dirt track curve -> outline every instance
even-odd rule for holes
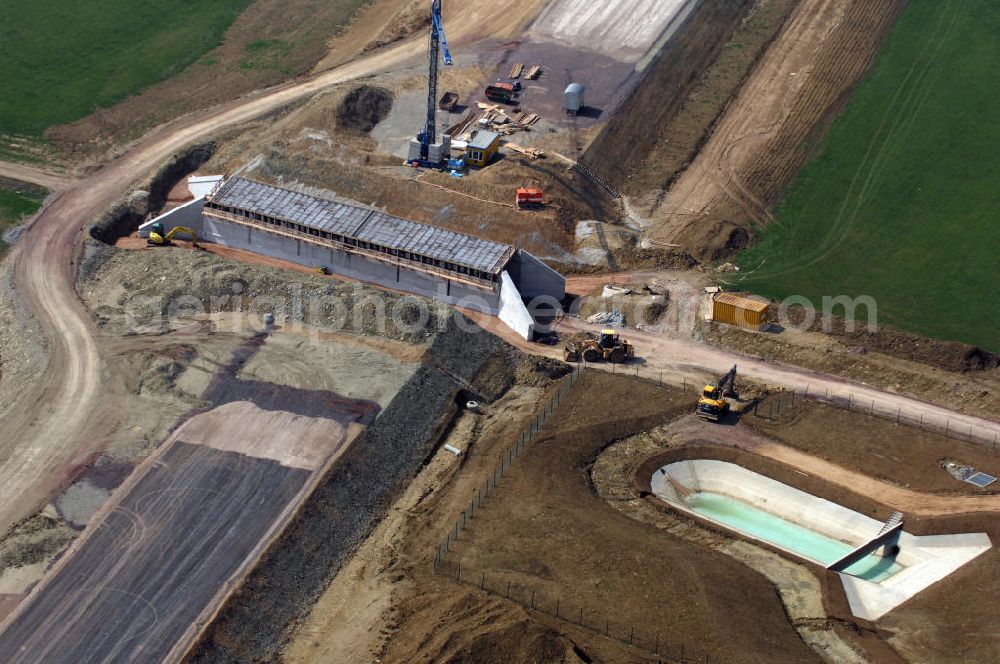
[[[33,511],[55,491],[73,465],[86,462],[101,447],[100,431],[115,425],[112,407],[101,412],[101,396],[109,400],[114,390],[102,383],[102,365],[95,339],[95,329],[74,288],[75,276],[70,262],[82,228],[125,193],[140,178],[187,145],[335,85],[403,65],[424,53],[425,39],[418,37],[340,66],[249,95],[208,110],[189,115],[153,130],[124,154],[90,176],[75,183],[34,168],[11,164],[3,166],[15,177],[42,184],[60,192],[36,216],[6,260],[15,260],[15,286],[27,306],[36,316],[48,341],[49,360],[39,379],[0,422],[0,487],[5,488],[0,501],[0,534]],[[457,6],[449,17],[449,35],[455,44],[469,43],[512,25],[525,25],[541,7],[541,0],[510,0]]]
[[[0,422],[0,486],[5,487],[0,504],[0,532],[29,514],[55,490],[73,464],[85,462],[93,452],[101,448],[100,432],[116,425],[112,408],[101,403],[114,395],[114,387],[103,384],[103,368],[94,327],[74,288],[74,272],[70,262],[82,227],[116,200],[139,178],[186,145],[334,85],[398,66],[421,55],[426,45],[421,37],[313,76],[284,84],[184,118],[156,129],[112,163],[54,196],[33,221],[7,259],[15,261],[15,284],[26,305],[36,315],[48,340],[49,360],[39,379]],[[691,341],[634,333],[648,369],[680,370],[697,367],[718,371],[739,360],[742,371],[768,382],[803,390],[808,384],[815,390],[829,388],[831,394],[870,399],[885,408],[943,421],[1000,433],[1000,424],[954,413],[918,401],[857,386],[803,370],[748,359]],[[538,0],[460,5],[449,23],[450,35],[457,45],[486,36],[495,26],[509,26],[511,15],[523,19],[542,5]],[[484,323],[522,348],[526,345],[492,320]],[[558,356],[558,349],[528,344],[527,351]]]

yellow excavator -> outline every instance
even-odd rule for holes
[[[568,363],[582,360],[589,362],[604,360],[616,363],[621,363],[634,357],[634,346],[626,340],[621,339],[620,335],[612,329],[603,329],[597,340],[593,339],[571,342],[565,347],[564,358]]]
[[[163,224],[157,223],[151,226],[147,243],[152,246],[169,246],[176,235],[180,233],[186,234],[190,237],[193,247],[197,248],[197,233],[192,229],[187,227],[179,226],[173,227],[169,232],[165,232]]]
[[[700,418],[713,421],[719,421],[729,411],[730,405],[727,397],[738,397],[735,385],[737,368],[735,364],[730,371],[721,378],[718,384],[709,384],[704,387],[702,395],[698,402],[696,412]]]

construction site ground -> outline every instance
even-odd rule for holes
[[[617,512],[595,495],[589,480],[589,466],[603,447],[618,438],[642,430],[690,408],[691,394],[625,378],[595,373],[583,376],[535,441],[504,478],[496,495],[485,502],[448,554],[447,572],[461,564],[463,578],[474,587],[484,581],[505,596],[507,581],[519,602],[530,603],[530,592],[535,591],[535,607],[552,614],[559,599],[561,616],[569,623],[582,621],[594,630],[589,640],[603,640],[606,627],[611,639],[628,641],[634,627],[640,652],[630,654],[640,661],[655,660],[657,634],[664,650],[679,653],[681,644],[696,661],[708,653],[713,660],[738,662],[810,661],[814,658],[787,621],[779,600],[764,578],[738,563],[637,523]]]
[[[27,227],[0,270],[0,617],[16,624],[16,642],[66,650],[75,635],[111,634],[125,653],[142,624],[120,613],[144,602],[115,595],[116,578],[133,590],[148,588],[139,568],[198,563],[198,587],[164,584],[163,619],[138,639],[161,648],[181,633],[194,661],[658,661],[656,642],[729,661],[857,661],[859,647],[873,661],[990,661],[996,649],[995,603],[1000,577],[996,548],[872,625],[854,622],[826,578],[727,535],[705,534],[624,491],[641,454],[624,453],[602,480],[593,471],[610,451],[652,429],[649,446],[705,443],[845,504],[882,515],[898,507],[921,532],[988,532],[996,543],[997,494],[959,486],[938,464],[944,457],[997,471],[989,438],[996,435],[996,372],[930,367],[832,345],[820,334],[801,344],[744,332],[719,337],[698,322],[705,272],[664,270],[692,263],[677,247],[643,248],[639,227],[704,259],[739,247],[748,223],[767,218],[766,207],[799,166],[867,63],[900,3],[850,0],[769,1],[762,27],[724,2],[699,15],[688,34],[692,84],[716,79],[701,72],[737,26],[756,25],[748,58],[704,94],[722,106],[698,111],[686,139],[702,148],[669,192],[662,183],[622,204],[571,167],[607,122],[624,124],[616,151],[604,151],[608,171],[624,172],[634,146],[657,143],[649,113],[609,112],[627,94],[612,81],[637,82],[616,57],[641,65],[638,45],[626,54],[607,52],[616,27],[605,21],[593,49],[525,38],[544,1],[449,4],[448,35],[460,62],[445,78],[467,98],[516,59],[551,58],[551,68],[535,83],[549,104],[569,74],[593,75],[601,117],[549,117],[511,139],[550,152],[537,161],[508,150],[496,164],[462,179],[408,169],[384,147],[419,115],[427,4],[413,0],[375,0],[331,43],[313,73],[234,99],[226,86],[189,98],[207,109],[180,116],[122,148],[134,127],[193,108],[165,106],[186,76],[71,127],[58,140],[82,146],[77,169],[57,172],[0,163],[0,172],[59,191]],[[466,313],[498,336],[465,334],[432,317],[426,328],[407,332],[365,316],[338,327],[329,307],[298,314],[297,297],[339,300],[349,310],[368,289],[244,252],[146,247],[135,238],[79,253],[79,232],[172,155],[211,137],[216,152],[200,173],[243,171],[251,178],[324,187],[406,217],[517,244],[566,269],[648,269],[646,273],[578,276],[570,291],[593,294],[606,280],[632,284],[660,276],[671,291],[667,310],[651,328],[625,332],[637,346],[638,361],[586,373],[455,543],[438,575],[432,570],[436,548],[565,370],[561,347],[527,343],[490,317]],[[735,363],[757,383],[872,402],[881,419],[808,404],[791,418],[715,427],[689,417],[697,388]],[[257,427],[258,448],[236,449],[227,428],[252,425],[255,408],[322,427],[323,412],[353,404],[375,418],[353,443],[333,450],[329,439]],[[226,510],[244,539],[221,557],[187,557],[169,538],[170,518],[188,519],[192,550],[213,546],[223,524],[208,517]],[[891,414],[976,429],[977,447],[894,425]],[[196,487],[227,479],[234,494],[262,498],[261,512],[243,514],[215,493],[199,499]],[[524,185],[545,185],[549,204],[541,211],[515,211],[512,190]],[[182,297],[223,302],[218,311],[186,310],[164,320],[156,303]],[[188,441],[183,433],[221,412],[226,425]],[[690,89],[662,84],[646,111]],[[556,326],[564,337],[595,329],[569,316]],[[104,591],[71,582],[74,570],[106,580]],[[346,99],[360,89],[373,106],[344,114]],[[589,259],[582,261],[576,234],[588,222]],[[64,620],[91,606],[100,625]],[[259,336],[264,309],[278,317],[269,337]],[[481,415],[461,409],[470,397],[482,401]],[[568,16],[585,2],[550,4]],[[127,516],[147,516],[143,538]],[[687,205],[710,224],[691,226]],[[105,627],[118,619],[131,624],[110,634]],[[529,587],[546,603],[530,609]],[[466,452],[458,457],[440,447],[445,441]],[[295,445],[316,439],[316,455]],[[235,478],[233,464],[258,474]],[[245,57],[237,38],[229,56]],[[328,473],[316,469],[340,453]],[[816,442],[828,433],[837,450]]]
[[[970,498],[918,492],[881,481],[804,453],[795,453],[782,442],[759,435],[743,422],[719,426],[688,415],[667,425],[622,440],[604,450],[593,465],[592,477],[597,493],[627,515],[702,546],[733,556],[766,575],[775,556],[783,560],[785,569],[772,577],[790,618],[804,640],[833,662],[855,661],[859,650],[867,662],[960,662],[989,660],[995,645],[989,638],[971,641],[957,636],[973,632],[978,636],[991,633],[992,613],[988,613],[999,583],[995,547],[938,584],[927,589],[873,624],[852,618],[838,578],[815,566],[792,562],[749,542],[732,539],[729,534],[665,509],[657,500],[639,497],[637,486],[665,461],[687,458],[715,458],[733,462],[879,519],[885,519],[894,507],[905,511],[906,531],[921,534],[985,532],[996,542],[998,506],[995,495]],[[838,432],[823,434],[803,430],[796,433],[793,445],[803,447],[816,438],[843,441]],[[852,414],[854,431],[864,431],[866,417]],[[967,602],[970,592],[978,601]]]
[[[950,461],[973,467],[1000,478],[1000,449],[989,445],[976,445],[904,424],[896,424],[890,419],[867,416],[815,402],[800,400],[795,402],[786,395],[776,394],[757,405],[758,416],[750,415],[742,418],[750,427],[784,444],[804,451],[850,469],[902,487],[926,493],[983,495],[1000,491],[996,483],[983,488],[958,480],[946,471],[944,463]]]
[[[8,617],[0,650],[0,658],[9,661],[102,661],[147,658],[172,661],[185,652],[223,601],[290,518],[335,457],[373,417],[373,408],[341,399],[342,411],[333,410],[328,399],[322,418],[272,410],[275,404],[264,404],[268,411],[248,401],[229,403],[188,420],[119,490],[79,541],[60,560],[19,611]]]

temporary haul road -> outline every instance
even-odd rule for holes
[[[100,449],[101,431],[116,423],[116,413],[108,403],[118,386],[103,383],[102,366],[92,321],[75,292],[75,276],[71,262],[81,229],[167,158],[191,144],[330,87],[408,63],[423,55],[426,46],[422,36],[340,66],[185,117],[153,130],[110,164],[55,195],[32,221],[7,259],[15,261],[15,286],[26,307],[35,314],[47,341],[48,361],[37,382],[27,390],[0,421],[0,534],[33,512],[59,488],[67,468],[84,462]],[[460,4],[449,17],[449,35],[455,43],[508,29],[511,25],[528,22],[542,6],[542,0]],[[41,177],[37,169],[6,163],[5,172],[33,181]]]

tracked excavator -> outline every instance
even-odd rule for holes
[[[164,227],[161,223],[156,223],[150,228],[148,244],[152,246],[167,246],[171,244],[174,237],[178,234],[182,233],[189,236],[194,247],[197,248],[197,233],[192,229],[187,227],[179,226],[172,228],[169,232],[165,232]]]
[[[626,340],[621,339],[620,335],[613,329],[603,329],[597,339],[590,339],[569,343],[565,349],[564,359],[568,362],[583,360],[589,362],[604,360],[616,363],[624,362],[634,356],[634,346]]]
[[[735,364],[730,371],[721,378],[718,384],[709,384],[704,387],[702,395],[698,402],[696,412],[700,418],[713,421],[719,421],[729,411],[730,405],[727,397],[738,398],[735,384],[737,371],[737,367]]]

